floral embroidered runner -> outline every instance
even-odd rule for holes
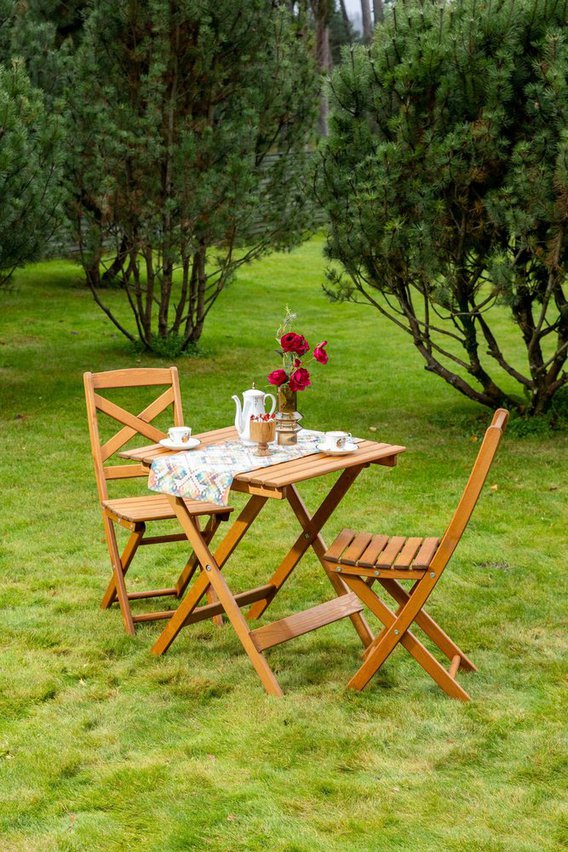
[[[316,444],[322,440],[322,433],[304,429],[299,435],[297,444],[289,447],[278,446],[274,447],[270,456],[260,457],[255,455],[256,446],[248,447],[238,440],[207,446],[200,450],[159,457],[153,461],[149,475],[148,488],[153,491],[190,499],[211,502],[223,506],[228,504],[229,492],[234,477],[238,474],[270,466],[319,452]]]

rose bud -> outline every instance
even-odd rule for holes
[[[329,361],[329,356],[325,349],[327,345],[327,341],[325,340],[321,343],[320,343],[314,348],[313,353],[314,358],[320,363],[325,365]]]

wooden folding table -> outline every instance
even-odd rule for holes
[[[213,554],[209,548],[211,531],[206,527],[203,531],[187,511],[182,498],[167,496],[196,556],[188,564],[187,571],[193,573],[198,563],[202,569],[176,610],[159,613],[169,621],[151,651],[157,655],[165,653],[184,626],[212,617],[226,614],[268,693],[282,696],[282,690],[264,655],[266,649],[346,617],[350,618],[364,646],[368,646],[374,638],[361,613],[363,605],[336,573],[325,572],[337,593],[337,598],[277,621],[251,630],[250,624],[264,613],[309,548],[313,550],[323,566],[326,547],[321,535],[322,529],[362,470],[372,464],[393,467],[404,447],[361,439],[355,453],[339,456],[314,454],[236,475],[230,488],[249,495],[249,500]],[[288,500],[302,531],[267,583],[234,595],[220,571],[269,499]],[[315,513],[310,514],[297,490],[298,483],[336,472],[340,474]],[[149,468],[155,457],[169,453],[158,444],[123,452],[122,457],[142,463]],[[199,434],[202,446],[237,439],[236,429],[230,427]],[[199,606],[200,602],[210,588],[215,594],[218,601]],[[245,619],[240,608],[252,604]],[[182,585],[186,586],[189,578],[184,576]]]

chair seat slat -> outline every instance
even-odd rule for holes
[[[341,558],[342,563],[355,565],[358,561],[372,539],[372,534],[366,533],[358,533],[344,552]]]
[[[327,558],[333,561],[337,561],[345,549],[351,542],[355,536],[355,532],[350,529],[344,529],[338,535],[326,553],[326,558]]]
[[[359,559],[359,564],[371,567],[375,565],[376,561],[390,539],[387,535],[374,535],[371,540],[368,546]]]
[[[396,568],[409,568],[422,542],[421,538],[412,537],[407,539],[405,543],[393,564]]]
[[[439,545],[439,539],[435,537],[424,538],[412,564],[412,568],[427,568],[429,565]]]
[[[393,536],[389,541],[387,545],[375,563],[378,567],[387,568],[392,566],[399,552],[402,548],[406,540],[405,537],[399,536]]]
[[[140,497],[120,498],[103,501],[103,506],[119,517],[129,521],[137,522],[172,519],[177,517],[165,495],[147,496]],[[202,501],[196,501],[186,500],[185,503],[192,515],[225,514],[233,510],[229,507],[221,507],[215,504]]]

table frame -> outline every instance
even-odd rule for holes
[[[151,650],[156,655],[164,654],[185,626],[206,619],[226,615],[266,690],[269,694],[281,696],[282,690],[264,655],[264,650],[346,617],[350,619],[364,647],[368,647],[375,638],[362,614],[363,604],[338,575],[327,570],[324,558],[327,547],[320,532],[364,468],[374,463],[392,468],[405,447],[359,440],[358,452],[344,456],[328,456],[315,454],[235,476],[231,489],[249,494],[249,499],[214,552],[210,550],[207,536],[187,510],[181,497],[167,496],[195,555],[192,571],[198,562],[202,570],[175,611],[160,614],[169,621]],[[302,530],[267,583],[234,595],[221,570],[270,498],[287,500]],[[280,620],[251,629],[250,622],[262,616],[309,549],[315,553],[336,593],[336,598]],[[338,471],[338,477],[315,512],[311,515],[297,490],[297,483]],[[123,457],[140,462],[149,468],[154,458],[168,452],[158,445],[122,452]],[[238,437],[233,427],[198,435],[203,444],[217,443]],[[199,606],[200,602],[210,589],[218,601]],[[245,618],[240,608],[251,605]],[[190,577],[179,578],[187,587]]]

